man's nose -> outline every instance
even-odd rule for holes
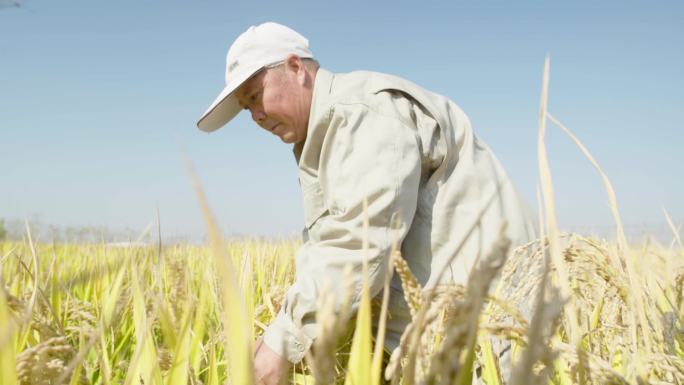
[[[253,121],[254,121],[258,124],[259,124],[264,120],[266,116],[262,110],[257,108],[254,108],[250,110]]]

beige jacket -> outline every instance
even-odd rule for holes
[[[533,215],[488,147],[476,137],[464,112],[450,100],[397,77],[371,72],[336,74],[320,69],[316,76],[306,142],[294,149],[299,169],[299,179],[303,195],[305,220],[304,243],[296,254],[296,280],[287,292],[281,311],[264,333],[264,343],[293,363],[300,361],[319,331],[316,323],[317,297],[326,284],[343,291],[343,271],[346,265],[352,265],[357,289],[362,285],[364,198],[368,203],[369,229],[367,233],[371,296],[381,292],[387,268],[387,260],[393,241],[400,240],[402,254],[421,284],[428,287],[436,286],[439,272],[446,267],[442,282],[464,284],[475,261],[488,251],[498,235],[502,221],[507,221],[508,235],[515,245],[530,241],[535,235]],[[396,276],[392,280],[386,348],[393,349],[410,318],[399,280]]]

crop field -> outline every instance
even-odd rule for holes
[[[636,243],[625,237],[611,184],[583,145],[546,110],[547,63],[540,113],[539,157],[541,238],[509,252],[509,241],[503,237],[473,270],[466,286],[445,286],[426,291],[418,283],[397,249],[388,258],[392,273],[400,276],[413,319],[395,352],[383,352],[383,324],[387,318],[388,289],[371,299],[365,284],[357,307],[352,311],[349,294],[342,300],[324,292],[316,318],[321,332],[303,362],[294,366],[286,381],[298,384],[472,384],[684,384],[684,249],[675,225],[667,216],[673,235],[670,244],[649,240]],[[29,225],[23,242],[0,242],[0,385],[31,384],[153,384],[182,385],[255,384],[251,369],[255,340],[278,312],[285,291],[294,278],[294,256],[299,244],[296,240],[222,240],[198,181],[194,183],[210,236],[206,246],[156,244],[147,246],[117,247],[105,244],[57,244],[33,241]],[[606,187],[608,201],[615,218],[616,236],[613,240],[559,232],[556,222],[551,179],[543,140],[547,120],[566,131],[598,171]]]
[[[229,376],[233,383],[248,383],[252,378],[237,365],[250,365],[250,342],[276,314],[281,297],[293,277],[293,257],[297,242],[244,241],[224,244],[222,252],[235,269],[229,283],[211,248],[184,246],[117,248],[104,245],[36,244],[28,242],[0,244],[2,283],[0,310],[2,384],[224,384]],[[486,297],[488,283],[503,262],[494,252],[482,269],[475,270],[468,287],[449,287],[439,292],[422,292],[397,254],[394,263],[407,289],[415,318],[405,337],[399,355],[391,358],[385,369],[403,383],[469,383],[473,364],[488,384],[500,383],[500,369],[490,341],[512,341],[512,384],[549,383],[681,383],[684,379],[684,334],[682,328],[684,272],[681,268],[683,248],[645,244],[620,250],[618,244],[571,234],[560,235],[562,261],[569,279],[571,295],[565,298],[552,283],[560,278],[556,267],[546,279],[543,270],[529,268],[533,260],[538,260],[549,251],[549,241],[525,245],[504,265],[499,287]],[[360,310],[353,348],[336,348],[332,334],[341,331],[343,314],[322,314],[321,327],[328,329],[316,343],[315,353],[295,368],[293,379],[299,383],[327,383],[344,380],[346,372],[353,371],[355,383],[370,383],[374,371],[370,323],[362,319],[370,315]],[[515,308],[527,298],[543,301],[531,320],[524,319]],[[515,271],[526,272],[511,296],[502,296]],[[541,297],[532,289],[547,279],[545,296]],[[631,259],[634,276],[629,275],[627,257]]]

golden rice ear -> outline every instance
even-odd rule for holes
[[[337,334],[337,322],[338,318],[335,311],[336,299],[334,293],[331,293],[329,281],[321,289],[318,301],[316,320],[319,330],[317,337],[314,341],[312,349],[306,353],[305,359],[311,370],[316,384],[330,384],[335,382],[335,357]]]
[[[491,285],[505,262],[511,242],[506,236],[506,225],[504,222],[500,229],[498,238],[485,258],[478,263],[471,272],[465,294],[461,300],[452,299],[445,304],[450,307],[450,316],[444,320],[444,336],[442,342],[430,361],[428,370],[424,380],[425,383],[470,385],[472,381],[477,345],[477,337],[479,330],[481,313]]]
[[[23,351],[17,356],[16,363],[16,372],[18,383],[29,383],[31,384],[50,383],[64,373],[71,374],[71,370],[68,369],[67,363],[76,353],[74,349],[68,342],[65,336],[51,338]],[[3,381],[7,379],[3,370]],[[6,375],[11,375],[13,371],[8,371]]]
[[[548,265],[540,288],[537,294],[538,296],[537,302],[530,326],[527,338],[527,345],[521,358],[513,369],[510,385],[523,385],[544,384],[548,383],[550,374],[548,370],[552,369],[555,354],[549,344],[552,337],[556,332],[556,326],[560,320],[563,304],[558,289],[551,287],[546,288],[549,272]],[[542,374],[538,374],[533,370],[538,361],[544,363],[547,371]]]
[[[400,253],[397,251],[390,255],[391,262],[400,278],[404,294],[404,298],[409,306],[412,320],[407,326],[400,338],[399,346],[391,353],[389,361],[384,371],[384,375],[385,379],[393,384],[397,384],[402,377],[405,381],[413,375],[411,373],[407,374],[401,361],[409,354],[409,346],[416,347],[417,343],[411,343],[411,341],[417,341],[418,337],[417,331],[423,329],[417,326],[422,325],[427,309],[423,306],[423,289],[411,271],[407,263],[402,257]]]
[[[423,305],[423,289],[411,271],[405,259],[403,259],[400,253],[394,253],[392,256],[392,261],[395,269],[400,278],[405,299],[409,306],[412,317],[415,317],[418,310]]]
[[[339,363],[338,358],[338,351],[340,343],[348,333],[349,319],[351,318],[352,300],[354,289],[354,283],[351,266],[347,266],[344,271],[344,277],[345,289],[341,300],[330,288],[330,282],[324,286],[318,299],[318,311],[315,318],[319,328],[318,334],[313,344],[313,349],[306,354],[305,359],[313,374],[316,385],[325,385],[335,383],[338,376],[337,367]]]

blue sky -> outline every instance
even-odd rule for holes
[[[9,0],[0,0],[0,217],[20,219],[26,217],[64,226],[90,225],[142,229],[152,222],[159,207],[164,236],[202,237],[204,227],[181,153],[184,147],[194,163],[218,220],[226,233],[277,236],[297,235],[302,225],[301,200],[291,148],[258,128],[245,115],[213,134],[198,132],[194,123],[222,88],[226,51],[233,39],[249,26],[271,20],[291,26],[308,38],[313,52],[325,68],[337,72],[372,70],[396,74],[452,98],[469,116],[476,131],[490,146],[533,206],[538,177],[536,145],[538,105],[544,55],[551,55],[550,111],[584,141],[614,183],[624,221],[633,228],[662,228],[665,207],[677,223],[684,221],[683,183],[684,39],[684,3],[671,1],[531,2],[490,1],[456,2],[375,1],[260,2],[196,1],[97,1],[23,0],[16,9]],[[612,221],[601,179],[570,141],[552,126],[547,139],[560,222],[565,228],[609,228]]]

